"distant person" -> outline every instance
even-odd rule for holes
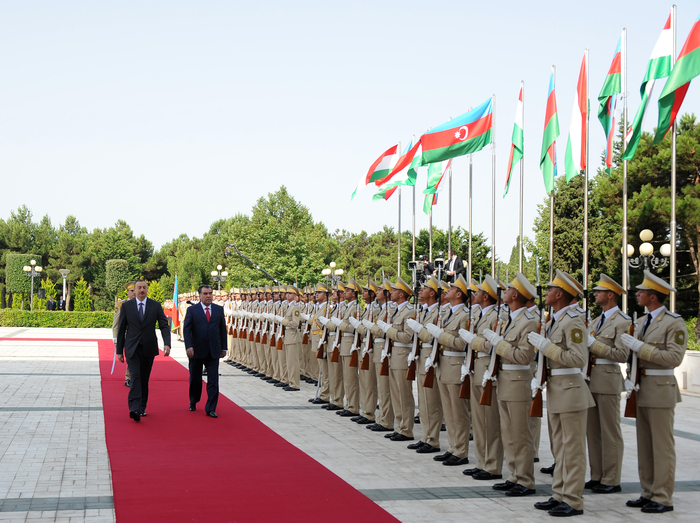
[[[186,352],[189,362],[190,379],[189,392],[190,403],[189,410],[194,412],[202,394],[202,369],[206,366],[207,382],[207,401],[205,405],[205,411],[207,416],[214,418],[218,417],[216,410],[219,392],[219,358],[225,357],[227,352],[227,335],[226,324],[223,307],[213,303],[213,288],[207,284],[199,287],[199,303],[188,308],[185,316],[183,330]]]
[[[55,311],[56,309],[57,304],[53,297],[51,296],[49,296],[47,303],[47,310],[50,311]]]
[[[446,270],[446,275],[449,276],[449,282],[455,282],[457,277],[459,274],[460,269],[464,269],[464,265],[462,259],[458,256],[454,250],[450,250],[450,259],[447,263]]]
[[[65,311],[66,309],[66,302],[63,295],[61,295],[61,296],[58,303],[58,310]]]
[[[167,320],[160,303],[147,297],[148,289],[147,283],[141,279],[135,282],[135,298],[127,301],[121,306],[117,340],[117,355],[120,362],[124,363],[124,354],[126,354],[131,378],[131,383],[128,399],[130,414],[130,418],[137,422],[146,415],[146,408],[149,392],[149,380],[154,359],[158,352],[158,341],[155,333],[154,326],[157,322],[162,335],[164,346],[163,350],[165,358],[170,354],[170,331]]]

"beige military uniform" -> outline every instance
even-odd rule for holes
[[[300,327],[302,318],[299,304],[295,302],[290,304],[286,311],[282,324],[285,328],[284,341],[284,350],[286,358],[287,374],[287,383],[291,388],[299,389],[300,379],[301,337],[301,332]]]
[[[343,383],[342,360],[339,358],[337,362],[332,361],[333,348],[335,345],[337,336],[342,336],[342,332],[338,331],[334,323],[329,322],[326,327],[328,330],[328,343],[326,348],[326,352],[328,368],[330,393],[330,400],[331,404],[342,409],[344,406],[344,399],[345,393]],[[345,312],[345,302],[340,302],[331,311],[331,317],[335,317],[342,318]],[[340,345],[340,340],[338,340],[338,348]]]
[[[469,314],[469,309],[463,306],[451,307],[447,309],[443,327],[444,332],[440,335],[438,341],[440,345],[440,358],[438,363],[437,372],[439,391],[444,419],[448,433],[449,453],[458,458],[466,458],[468,454],[469,436],[471,430],[470,421],[467,405],[468,400],[459,397],[459,391],[461,387],[461,366],[465,363],[466,351],[466,342],[459,337],[459,329],[465,327]]]
[[[319,346],[320,338],[323,332],[323,327],[317,318],[326,316],[328,301],[316,304],[315,310],[311,319],[311,330],[310,334],[312,352],[314,350],[313,358],[316,360]],[[322,355],[324,356],[317,359],[319,370],[319,387],[318,398],[326,402],[329,402],[329,390],[328,367],[325,346]]]
[[[605,313],[605,319],[601,326],[602,315],[593,319],[589,326],[590,331],[589,335],[597,339],[589,349],[591,364],[589,387],[596,405],[589,409],[587,420],[587,437],[591,479],[608,486],[620,486],[624,445],[620,422],[620,396],[623,390],[623,381],[620,364],[627,361],[628,352],[619,337],[630,329],[631,319],[616,307]]]
[[[411,350],[412,332],[405,324],[405,320],[409,318],[415,318],[416,312],[413,306],[408,302],[403,302],[392,314],[387,322],[391,325],[385,336],[392,340],[392,351],[389,356],[389,380],[391,400],[395,418],[395,431],[404,436],[413,438],[413,431],[415,411],[415,400],[412,389],[412,382],[405,379],[408,366],[407,358]]]
[[[498,387],[496,382],[492,390],[492,401],[491,406],[481,405],[479,403],[483,390],[483,377],[489,366],[490,360],[491,343],[482,335],[486,329],[495,330],[498,308],[494,305],[484,308],[475,326],[474,332],[477,336],[471,344],[471,348],[476,354],[471,382],[470,400],[471,408],[471,424],[477,461],[476,467],[491,474],[500,475],[502,468],[504,451],[501,438],[500,419],[498,404]],[[503,325],[501,320],[498,325]]]
[[[338,328],[338,335],[342,335],[340,343],[340,359],[342,366],[343,387],[345,392],[346,404],[345,408],[357,416],[359,412],[359,377],[358,373],[359,367],[352,367],[349,365],[351,357],[351,352],[355,338],[355,330],[348,320],[351,317],[356,319],[360,319],[360,307],[358,302],[355,300],[346,305],[345,309],[342,316],[342,321]]]
[[[588,409],[595,404],[581,371],[588,360],[587,333],[583,315],[579,313],[575,305],[564,307],[554,315],[554,324],[551,319],[547,324],[548,337],[550,342],[544,353],[548,367],[547,390],[547,407],[551,429],[552,447],[556,463],[552,484],[553,496],[556,500],[565,502],[576,510],[582,510],[586,468],[585,428]]]
[[[433,345],[433,338],[427,330],[423,329],[418,336],[418,359],[416,367],[416,380],[419,402],[419,414],[421,426],[423,433],[421,441],[436,448],[440,448],[439,438],[443,416],[439,385],[431,388],[423,386],[426,373],[425,366],[426,360],[431,356]],[[432,307],[421,310],[417,321],[423,325],[434,324],[440,311],[439,303],[435,303]]]
[[[642,334],[640,339],[645,343],[639,353],[641,375],[637,400],[637,427],[638,465],[643,497],[664,505],[673,505],[672,498],[675,487],[675,472],[676,458],[673,431],[675,404],[681,401],[680,391],[672,369],[681,365],[687,346],[688,331],[682,317],[662,307],[644,331],[647,315],[638,319],[635,331]]]
[[[374,350],[372,346],[366,347],[368,333],[366,327],[360,323],[357,330],[361,338],[362,352],[358,355],[359,375],[360,415],[375,423],[375,413],[377,406],[377,376],[374,369],[375,365],[371,363],[372,355]],[[374,302],[366,307],[362,315],[362,320],[369,320],[374,321],[381,312],[381,307],[378,303]],[[362,370],[361,368],[364,357],[363,352],[367,351],[367,357],[370,358],[370,364],[368,370]]]
[[[542,418],[538,417],[529,417],[528,420],[529,429],[532,437],[534,452],[534,459],[539,460],[539,452]],[[539,310],[536,304],[527,310],[536,317],[539,326]],[[536,375],[537,359],[536,357],[531,363],[531,368],[533,379]]]
[[[498,408],[500,416],[500,427],[507,465],[510,471],[509,481],[530,489],[535,489],[534,466],[534,448],[531,431],[529,429],[529,414],[531,403],[531,382],[532,378],[531,363],[535,353],[526,336],[537,329],[538,319],[524,307],[510,313],[510,321],[501,334],[504,339],[495,348],[496,353],[501,357],[501,363],[497,378],[498,390]]]
[[[377,386],[378,410],[375,420],[377,424],[390,429],[394,429],[395,416],[391,399],[390,386],[390,378],[388,375],[384,376],[380,374],[382,363],[381,358],[381,354],[385,346],[385,333],[375,324],[371,330],[374,337],[374,345],[372,349],[372,360],[375,371]],[[388,322],[389,314],[393,314],[395,308],[388,303],[384,303],[381,307],[380,311],[374,319],[375,323],[379,321]]]

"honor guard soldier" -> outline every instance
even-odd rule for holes
[[[357,299],[357,295],[360,288],[354,279],[349,279],[345,289],[344,298],[347,303],[342,317],[335,317],[331,319],[337,328],[338,336],[342,336],[340,340],[340,358],[342,367],[343,383],[346,400],[346,407],[335,413],[343,417],[359,417],[359,382],[358,367],[351,367],[350,363],[355,337],[355,329],[350,322],[350,318],[357,320],[360,318],[360,307]]]
[[[372,334],[374,338],[370,356],[371,360],[370,366],[374,368],[377,384],[377,391],[378,409],[374,424],[370,424],[366,427],[375,432],[394,432],[394,422],[395,418],[391,400],[389,375],[382,375],[381,370],[383,363],[384,348],[386,344],[385,332],[376,324],[380,321],[386,322],[389,314],[393,314],[393,308],[390,303],[391,283],[386,277],[377,289],[377,300],[380,306],[380,310],[373,320],[363,319],[362,323]]]
[[[113,340],[116,348],[118,328],[122,304],[131,299],[135,296],[135,281],[126,282],[125,288],[127,292],[127,298],[123,300],[118,300],[113,318],[113,324],[112,328],[113,332]],[[125,374],[125,386],[130,387],[131,385],[131,378],[128,365],[127,364]]]
[[[329,402],[329,391],[328,366],[326,356],[326,346],[320,343],[322,334],[324,330],[319,318],[327,318],[330,311],[330,303],[328,302],[329,290],[325,283],[319,283],[316,287],[316,305],[311,322],[311,347],[314,352],[313,357],[318,362],[319,372],[319,383],[316,397],[309,400],[312,404],[327,405]]]
[[[460,333],[461,338],[469,343],[476,356],[473,366],[474,373],[471,379],[470,401],[471,409],[471,428],[474,438],[475,451],[477,459],[476,467],[463,472],[478,480],[502,479],[503,447],[501,439],[497,384],[493,384],[491,406],[480,404],[485,382],[484,377],[491,361],[492,343],[483,335],[486,330],[499,330],[503,323],[497,306],[500,285],[492,276],[486,275],[475,296],[475,303],[480,306],[481,313],[475,325],[474,332],[470,333],[464,329]]]
[[[506,496],[517,497],[535,494],[534,462],[533,457],[534,449],[529,424],[531,400],[532,361],[534,356],[534,350],[527,337],[530,332],[536,332],[539,318],[528,311],[525,304],[537,294],[536,289],[523,274],[518,272],[515,279],[508,285],[502,300],[509,306],[510,316],[500,336],[490,329],[484,330],[483,334],[500,358],[500,367],[497,375],[498,387],[498,406],[502,439],[510,475],[507,481],[493,485],[494,490],[505,491]]]
[[[640,508],[644,513],[661,513],[673,510],[673,496],[675,485],[676,452],[673,433],[675,404],[681,401],[680,391],[673,370],[681,364],[687,347],[687,329],[681,315],[668,311],[664,304],[666,297],[676,289],[645,269],[643,283],[637,286],[636,300],[639,306],[645,307],[649,312],[638,320],[635,326],[635,337],[625,333],[621,337],[624,345],[634,352],[632,364],[637,362],[639,379],[637,397],[636,420],[639,474],[642,491],[641,498],[627,502],[627,506]],[[629,383],[630,389],[636,385]]]
[[[374,366],[371,362],[373,348],[367,344],[372,341],[371,331],[361,322],[366,321],[370,322],[379,316],[382,307],[375,301],[377,290],[376,284],[369,280],[367,285],[362,286],[363,299],[367,305],[362,315],[358,320],[350,319],[350,321],[358,332],[358,342],[359,348],[358,357],[359,377],[360,415],[350,420],[362,425],[373,425],[375,421],[375,414],[377,407],[377,377]]]
[[[423,306],[416,320],[408,319],[407,324],[415,333],[418,339],[413,342],[417,344],[416,378],[419,400],[419,412],[420,422],[423,433],[421,440],[414,444],[409,444],[408,448],[419,453],[432,453],[440,451],[439,436],[442,424],[443,413],[438,386],[428,387],[423,386],[426,373],[426,362],[432,353],[434,338],[425,327],[437,324],[440,307],[437,301],[439,286],[439,282],[434,276],[430,276],[421,287],[420,293]]]
[[[280,318],[281,325],[285,327],[284,340],[284,351],[286,358],[288,385],[282,389],[288,391],[299,391],[300,373],[301,343],[301,333],[300,328],[302,319],[299,303],[297,299],[299,291],[297,287],[291,285],[287,287],[287,298],[289,305],[283,318]]]
[[[539,462],[539,450],[541,430],[541,424],[542,418],[540,417],[531,416],[529,419],[529,426],[532,437],[534,450],[534,456],[533,460],[535,463]],[[541,297],[537,294],[527,301],[527,311],[534,315],[539,316],[539,310],[535,300]],[[536,357],[531,363],[532,374],[534,379],[536,372]],[[543,313],[542,321],[544,322],[544,315]]]
[[[319,320],[328,332],[328,342],[326,346],[326,352],[328,368],[330,395],[330,403],[325,408],[330,411],[339,411],[344,410],[344,398],[345,394],[343,385],[342,368],[339,356],[340,348],[340,338],[343,332],[339,332],[332,318],[341,318],[345,312],[345,307],[343,296],[345,290],[345,286],[342,282],[338,282],[338,287],[334,289],[333,298],[335,304],[328,318],[320,316]]]
[[[590,323],[588,340],[589,352],[589,387],[596,405],[589,409],[587,423],[587,437],[591,480],[586,483],[585,487],[595,493],[609,494],[622,491],[620,486],[624,445],[620,422],[620,396],[623,391],[623,380],[619,364],[627,362],[628,352],[620,337],[630,329],[631,319],[620,311],[617,302],[624,290],[620,285],[607,275],[601,274],[599,283],[594,289],[595,303],[602,307],[603,313]]]
[[[554,280],[547,285],[546,304],[552,307],[553,315],[546,327],[546,337],[533,331],[528,336],[528,340],[547,360],[547,401],[548,419],[551,426],[552,447],[557,465],[554,470],[552,488],[554,494],[548,501],[535,503],[535,508],[548,511],[550,515],[564,517],[583,514],[583,497],[586,469],[585,434],[582,428],[586,426],[588,409],[595,404],[581,371],[588,360],[587,337],[584,315],[578,312],[575,298],[579,291],[575,283],[563,271],[557,270]]]
[[[461,368],[465,361],[466,351],[466,343],[459,335],[459,330],[468,322],[469,312],[467,307],[468,287],[462,275],[458,275],[454,282],[450,284],[446,297],[450,306],[441,322],[442,328],[431,323],[424,326],[438,342],[438,361],[432,361],[431,356],[426,360],[425,369],[437,365],[437,376],[444,420],[447,427],[449,447],[446,452],[433,458],[447,466],[457,466],[468,464],[468,451],[470,428],[469,415],[467,405],[468,400],[458,397],[461,386]]]

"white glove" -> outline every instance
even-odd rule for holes
[[[543,351],[549,346],[550,342],[547,338],[535,332],[530,332],[528,335],[528,340],[533,346],[537,348],[538,351]]]
[[[284,319],[284,317],[279,315],[275,315],[275,318],[277,322],[281,323]]]
[[[426,373],[427,373],[432,365],[432,359],[430,356],[426,359],[425,364],[425,369]]]
[[[383,362],[387,356],[387,349],[383,349],[381,352],[381,361]]]
[[[486,329],[483,333],[484,337],[495,347],[498,343],[504,339],[502,336],[498,335],[493,331],[489,329]]]
[[[422,331],[423,327],[423,325],[417,321],[410,318],[406,320],[406,323],[410,329],[414,331],[417,335],[418,334]]]
[[[461,368],[461,372],[460,381],[463,382],[466,377],[468,373],[468,369],[466,365],[462,363]]]
[[[331,319],[332,323],[338,327],[340,326],[342,322],[343,321],[336,317],[332,317]]]
[[[310,315],[304,313],[300,313],[300,316],[305,320],[303,321],[308,321],[310,317]]]
[[[325,328],[329,322],[329,319],[325,317],[322,316],[318,318],[318,320]]]
[[[349,320],[350,324],[352,325],[354,329],[356,329],[361,325],[360,321],[352,317],[350,317]]]
[[[591,348],[594,343],[596,339],[592,333],[587,337],[587,344],[589,349]]]
[[[261,316],[261,314],[254,314],[254,316],[256,320],[260,320]]]
[[[535,378],[534,377],[531,381],[531,389],[533,398],[534,398],[539,388],[539,381]]]
[[[412,362],[415,358],[412,352],[410,352],[407,357],[407,364],[410,366]]]
[[[383,330],[385,334],[388,331],[391,326],[391,325],[386,323],[386,322],[380,320],[378,321],[377,322],[377,326]]]
[[[632,392],[635,388],[632,382],[628,379],[624,381],[624,385],[625,389],[628,394]]]
[[[438,338],[444,331],[444,329],[440,328],[435,325],[431,323],[425,327],[428,331],[434,338]]]
[[[113,338],[113,342],[116,348],[117,342],[117,338]]]
[[[632,336],[626,333],[621,335],[621,340],[626,347],[634,352],[638,353],[641,349],[644,344],[643,341],[639,340]]]
[[[461,339],[463,339],[466,343],[471,344],[473,340],[477,337],[476,335],[464,329],[460,329],[459,331],[459,335]]]
[[[361,323],[363,324],[366,328],[371,330],[373,323],[370,321],[366,319],[363,319]]]

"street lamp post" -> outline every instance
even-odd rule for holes
[[[332,286],[336,286],[344,273],[344,269],[335,269],[337,263],[333,262],[329,263],[330,268],[326,268],[322,270],[322,274],[325,278],[327,283]]]
[[[669,262],[669,257],[671,253],[671,247],[668,243],[661,246],[659,250],[660,256],[654,255],[654,246],[650,243],[654,236],[652,230],[646,229],[639,234],[642,243],[639,248],[639,255],[634,258],[634,246],[627,244],[627,250],[628,264],[630,268],[638,269],[643,267],[646,271],[650,267],[655,270],[666,267]]]
[[[217,270],[211,271],[211,275],[213,280],[218,283],[218,290],[221,290],[221,283],[227,279],[228,273],[226,270],[222,271],[222,265],[217,265]]]
[[[22,267],[26,275],[31,278],[30,306],[30,311],[33,312],[33,286],[34,276],[39,277],[43,269],[41,266],[36,265],[37,261],[33,259],[30,261],[30,265]]]
[[[70,272],[70,270],[68,269],[59,269],[60,274],[62,275],[63,281],[63,290],[62,295],[65,303],[66,297],[66,280],[67,276]]]

